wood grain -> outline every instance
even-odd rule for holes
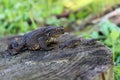
[[[9,39],[1,39],[0,42],[0,80],[92,80],[97,76],[104,72],[111,66],[112,62],[112,54],[109,48],[105,46],[99,42],[93,45],[85,45],[81,44],[78,46],[74,48],[68,48],[60,49],[57,47],[54,49],[50,51],[26,51],[17,55],[13,56],[11,56],[5,51],[7,47],[7,43],[11,40]],[[75,37],[68,34],[61,36],[58,40],[62,42],[62,41],[70,39]],[[83,40],[83,41],[84,42],[86,39]]]

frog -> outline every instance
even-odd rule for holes
[[[50,26],[46,27],[43,27],[36,30],[34,30],[30,32],[26,33],[20,37],[12,39],[9,43],[7,49],[7,50],[11,55],[15,55],[20,53],[21,52],[25,50],[34,50],[32,51],[37,50],[42,50],[40,49],[45,50],[50,50],[54,48],[52,47],[48,47],[49,44],[53,43],[57,43],[57,39],[60,35],[64,34],[64,30],[63,26]]]

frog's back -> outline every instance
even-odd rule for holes
[[[42,37],[43,35],[44,37],[44,32],[45,28],[41,28],[36,30],[35,30],[24,35],[26,38],[26,46],[31,49],[31,46],[33,48],[37,48],[35,47],[39,48],[40,47],[38,42],[38,38]]]
[[[38,36],[42,36],[44,33],[45,27],[41,28],[40,28],[36,30],[34,30],[25,34],[24,36],[32,38],[34,38]]]

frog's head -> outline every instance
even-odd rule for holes
[[[15,49],[13,48],[18,47],[18,42],[19,38],[16,38],[12,40],[9,44],[11,47],[11,49]]]
[[[48,37],[52,37],[56,38],[63,34],[64,34],[64,28],[62,26],[58,27],[54,26],[49,26],[48,28],[47,26],[46,32]]]
[[[20,39],[18,38],[16,38],[12,40],[9,44],[7,49],[10,53],[11,54],[16,54],[18,52],[15,48],[19,46],[18,40]]]

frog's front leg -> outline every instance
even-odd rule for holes
[[[38,37],[39,46],[42,48],[40,49],[46,50],[50,50],[54,48],[50,47],[47,46],[48,42],[47,44],[47,39],[45,37],[41,37],[39,39]]]

